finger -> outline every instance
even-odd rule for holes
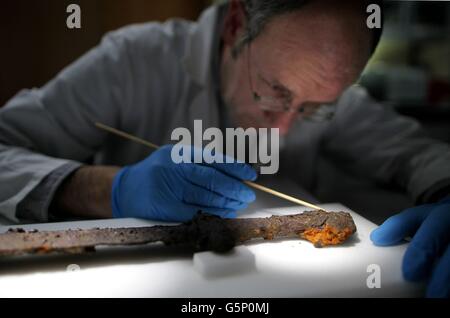
[[[237,213],[235,212],[231,212],[227,214],[224,216],[224,218],[233,219],[237,217]]]
[[[234,200],[215,193],[197,185],[193,184],[188,184],[184,190],[183,198],[184,202],[204,207],[209,207],[225,209],[236,210],[244,209],[247,205],[246,203],[239,201]]]
[[[228,175],[240,180],[248,180],[253,181],[257,179],[257,174],[255,170],[249,165],[244,163],[238,162],[231,163],[213,163],[209,165],[215,168]]]
[[[245,163],[241,162],[237,162],[237,160],[221,153],[213,154],[203,149],[198,148],[190,146],[183,146],[182,151],[190,151],[191,155],[191,162],[200,163],[200,162],[194,161],[200,159],[201,164],[207,166],[212,167],[230,176],[240,180],[248,180],[253,181],[257,179],[257,174],[255,170],[249,165]],[[206,161],[207,161],[212,163],[206,163]]]
[[[427,297],[434,298],[450,298],[450,246],[448,245],[445,252],[437,264],[435,268],[430,281],[428,285],[427,292]]]
[[[405,279],[412,281],[418,281],[428,277],[431,272],[433,265],[436,260],[444,251],[450,240],[450,233],[449,229],[450,223],[450,205],[437,205],[425,220],[417,231],[408,247],[403,260],[403,272]]]
[[[252,190],[240,181],[227,175],[212,167],[193,164],[185,164],[181,170],[184,177],[192,183],[230,199],[246,203],[250,203],[254,201],[256,197]]]
[[[405,238],[413,235],[430,212],[430,205],[422,205],[422,206],[411,208],[389,218],[379,227],[372,232],[370,236],[371,239],[374,244],[380,246],[387,246],[399,243]]]

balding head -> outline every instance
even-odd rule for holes
[[[272,17],[253,42],[261,44],[260,49],[268,48],[267,53],[276,54],[281,62],[288,63],[294,68],[297,61],[306,56],[314,57],[325,70],[323,71],[333,80],[338,80],[348,86],[359,74],[365,65],[371,53],[372,41],[371,31],[365,25],[365,14],[361,6],[356,6],[355,2],[359,3],[363,1],[344,1],[340,2],[320,0],[306,2],[300,9]]]
[[[345,17],[345,16],[365,19],[365,14],[367,6],[375,1],[371,0],[348,0],[340,2],[329,0],[241,0],[243,6],[246,20],[246,32],[240,40],[240,44],[246,44],[257,37],[273,19],[287,13],[294,13],[300,10],[306,11],[311,10],[308,14],[315,16],[323,12],[324,15]]]
[[[245,83],[242,78],[246,78],[255,83],[253,88],[246,85],[247,90],[246,95],[251,96],[251,90],[258,90],[258,94],[276,98],[289,96],[292,103],[291,108],[298,108],[302,105],[317,104],[334,101],[351,84],[356,81],[368,60],[373,42],[372,33],[366,26],[365,0],[350,0],[341,2],[325,0],[296,1],[290,0],[248,0],[241,2],[232,0],[225,24],[224,38],[225,47],[223,59],[227,66],[222,68],[225,79],[230,85],[224,94],[229,103],[242,108],[239,117],[249,117],[244,126],[265,126],[278,127],[285,133],[295,117],[291,114],[277,113],[259,110],[259,114],[250,100],[238,96],[238,91],[243,91]],[[228,56],[233,57],[237,73],[233,75],[231,61],[226,62]],[[241,82],[233,91],[231,82]],[[246,109],[254,109],[251,117]]]

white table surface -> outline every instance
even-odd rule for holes
[[[401,262],[407,244],[390,247],[376,247],[370,242],[369,234],[375,228],[374,224],[339,204],[324,204],[322,208],[332,211],[345,210],[352,214],[358,229],[357,234],[342,246],[318,249],[308,242],[300,240],[293,240],[269,242],[259,241],[245,245],[255,255],[255,269],[235,271],[218,278],[205,277],[194,267],[192,254],[175,247],[169,248],[157,243],[145,247],[101,248],[95,253],[80,255],[25,256],[0,260],[0,297],[148,297],[339,297],[404,297],[419,296],[423,295],[424,285],[404,282],[401,273]],[[52,230],[72,228],[114,227],[149,226],[157,223],[135,219],[123,219],[45,224],[21,226],[26,229]],[[260,200],[246,212],[245,217],[264,217],[274,214],[294,214],[303,211],[301,206],[263,209]],[[381,270],[381,289],[369,289],[366,284],[369,264],[378,264]],[[8,227],[2,227],[0,231],[5,231]]]

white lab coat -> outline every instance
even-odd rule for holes
[[[211,7],[195,22],[173,20],[163,24],[153,23],[130,26],[106,35],[101,44],[64,70],[42,88],[21,91],[0,110],[0,214],[12,220],[17,220],[16,207],[44,178],[66,163],[71,162],[81,165],[87,162],[104,165],[129,165],[144,159],[150,153],[147,148],[98,130],[93,123],[99,121],[161,145],[169,143],[172,130],[179,127],[192,129],[194,119],[202,119],[204,127],[220,127],[220,114],[211,67],[219,34],[218,7]],[[318,156],[325,156],[334,163],[356,174],[372,178],[376,181],[399,184],[416,199],[435,185],[450,180],[450,150],[448,145],[428,138],[415,121],[400,116],[372,100],[362,88],[352,87],[346,91],[338,101],[336,117],[330,122],[318,124],[305,122],[297,124],[290,133],[281,155],[281,174],[286,174],[308,189],[316,188]],[[46,200],[50,200],[54,193],[49,193]],[[41,222],[47,217],[40,215]]]

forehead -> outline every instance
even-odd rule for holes
[[[356,79],[359,72],[356,67],[355,57],[349,45],[347,35],[337,21],[319,15],[313,19],[304,15],[301,11],[285,14],[275,18],[268,23],[263,31],[252,43],[252,59],[262,68],[262,72],[275,78],[294,92],[307,88],[311,91],[325,93],[329,95],[337,95]]]

